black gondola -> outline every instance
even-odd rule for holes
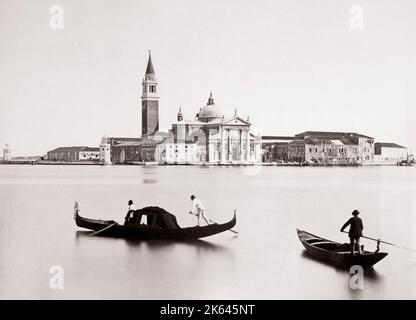
[[[91,219],[83,217],[79,215],[78,203],[76,201],[74,211],[74,217],[77,226],[98,232],[102,230],[99,234],[104,236],[136,238],[141,239],[161,239],[184,240],[204,238],[210,236],[232,229],[236,223],[236,211],[234,211],[234,216],[230,221],[220,224],[215,223],[210,225],[181,228],[178,224],[174,215],[159,207],[145,207],[134,212],[132,222],[126,225],[122,225],[112,220]],[[143,215],[147,216],[147,224],[140,224]]]

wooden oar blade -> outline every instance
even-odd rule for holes
[[[111,224],[111,225],[104,228],[96,231],[88,235],[90,237],[98,234],[118,224],[116,221],[115,223]]]

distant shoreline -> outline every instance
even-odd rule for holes
[[[377,167],[384,166],[398,166],[397,164],[389,163],[383,164],[377,163],[361,165],[361,164],[348,165],[344,164],[333,164],[321,165],[315,164],[293,163],[262,162],[260,163],[181,163],[171,164],[152,162],[142,162],[126,163],[122,164],[118,163],[116,164],[104,165],[96,161],[90,161],[86,160],[78,161],[58,161],[36,160],[14,160],[8,161],[0,160],[0,165],[39,165],[66,166],[82,165],[95,166],[198,166],[202,167],[215,166],[224,166],[228,167],[232,166],[237,167],[260,166],[271,167],[369,167],[373,166]],[[412,164],[407,165],[399,165],[402,166],[412,166]]]

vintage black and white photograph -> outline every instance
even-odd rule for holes
[[[224,0],[0,0],[0,300],[379,300],[416,299],[416,128],[416,2],[412,0]],[[252,314],[254,304],[244,304],[211,309],[225,315]],[[160,309],[160,314],[191,316],[205,310],[167,306]]]

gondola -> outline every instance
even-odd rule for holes
[[[145,239],[160,239],[183,240],[189,240],[202,238],[214,235],[232,229],[236,224],[236,211],[234,211],[234,215],[232,219],[225,223],[220,224],[214,223],[209,225],[181,228],[178,224],[174,215],[159,207],[145,207],[134,212],[133,217],[133,221],[127,225],[123,225],[111,220],[91,219],[80,216],[79,211],[78,203],[75,201],[74,214],[74,218],[77,226],[83,228],[95,231],[98,234],[103,236]],[[141,224],[140,222],[143,216],[147,216],[147,224]]]
[[[350,244],[346,243],[342,244],[329,240],[323,238],[301,230],[297,229],[297,232],[299,239],[306,250],[309,254],[320,259],[321,260],[326,261],[339,267],[350,267],[354,265],[359,265],[365,268],[369,268],[387,256],[389,253],[381,252],[372,252],[365,250],[363,250],[361,255],[356,254],[351,256],[350,249]]]

